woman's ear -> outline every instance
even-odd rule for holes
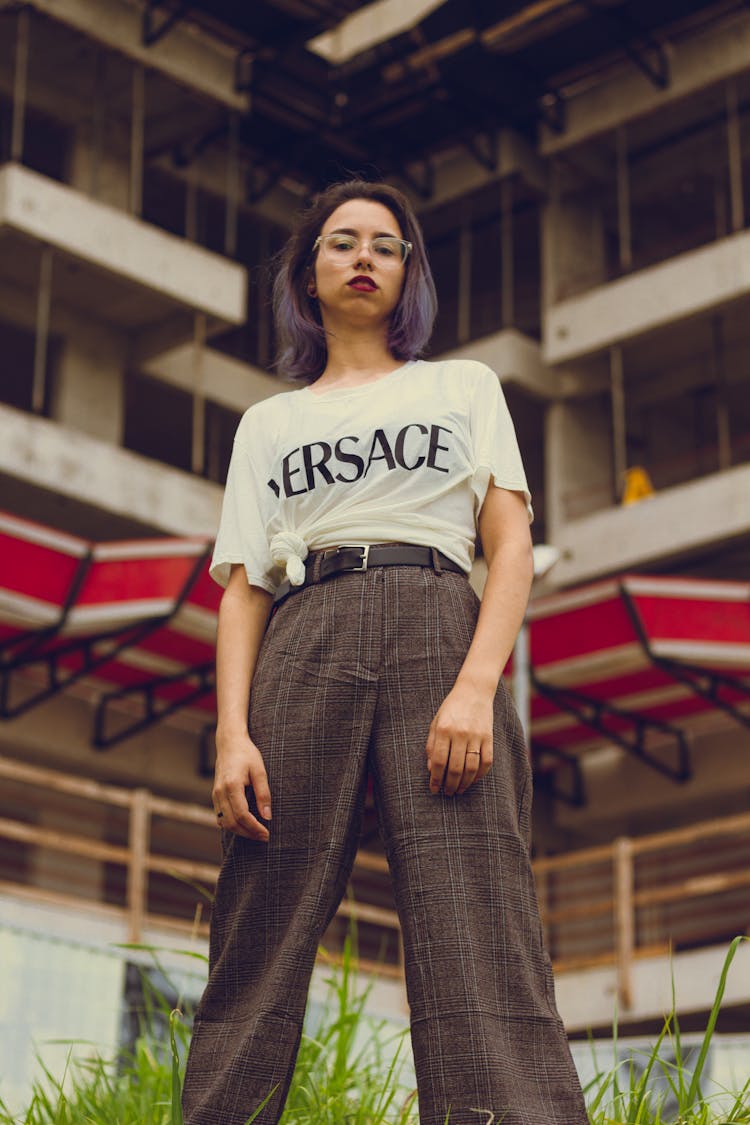
[[[310,278],[307,285],[307,292],[310,297],[314,299],[317,298],[317,287],[314,278]]]

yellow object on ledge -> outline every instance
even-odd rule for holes
[[[624,471],[624,487],[621,501],[622,505],[630,505],[654,494],[654,488],[647,470],[641,466],[635,466]]]

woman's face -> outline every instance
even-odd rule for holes
[[[405,263],[384,244],[379,243],[373,250],[373,240],[380,237],[404,238],[399,224],[389,209],[379,202],[366,199],[353,199],[342,204],[328,217],[321,230],[321,238],[339,233],[341,240],[331,239],[319,246],[308,288],[310,295],[317,296],[323,322],[344,319],[354,324],[378,326],[386,324],[399,301],[405,276]],[[358,241],[359,247],[352,253],[352,243]]]

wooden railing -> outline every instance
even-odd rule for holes
[[[127,789],[0,757],[2,789],[24,787],[18,816],[0,817],[0,859],[4,867],[0,890],[34,900],[94,909],[125,921],[128,941],[140,942],[148,930],[172,929],[187,935],[207,935],[201,902],[209,897],[218,872],[217,863],[199,856],[216,854],[216,824],[211,810],[155,795],[145,788]],[[640,957],[720,942],[750,928],[750,814],[742,814],[637,838],[619,838],[610,844],[535,861],[534,868],[547,943],[557,973],[606,965],[615,967],[622,1010],[631,1007],[633,964]],[[390,906],[346,898],[338,915],[389,934],[396,953],[389,960],[360,960],[361,967],[400,976],[403,970],[397,914]],[[73,817],[57,806],[64,800],[94,804],[100,814],[91,837],[75,830]],[[379,879],[388,873],[384,856],[360,850],[354,876]],[[76,886],[71,858],[108,875],[105,889],[97,878],[88,887]],[[45,854],[51,862],[62,856],[53,879],[41,879],[30,858]],[[154,826],[161,825],[158,835],[169,839],[174,854],[156,848]],[[100,825],[121,838],[116,843],[102,838]],[[63,828],[44,826],[50,809]]]

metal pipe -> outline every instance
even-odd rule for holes
[[[614,500],[619,501],[622,495],[627,467],[626,405],[625,400],[623,360],[621,345],[614,345],[610,350],[610,380],[613,438]]]
[[[513,205],[513,181],[509,176],[501,181],[501,260],[502,282],[501,298],[502,314],[502,328],[508,328],[513,327],[515,319],[514,250]]]
[[[630,189],[628,160],[627,137],[625,125],[616,129],[617,202],[618,218],[619,257],[620,270],[625,271],[632,269],[632,239]]]
[[[729,79],[726,84],[727,128],[731,219],[733,233],[744,229],[744,212],[742,155],[737,87],[735,79]]]
[[[44,245],[41,252],[39,282],[37,297],[32,394],[32,412],[40,414],[44,413],[47,397],[47,364],[53,265],[53,249],[48,245]]]
[[[23,157],[27,88],[30,29],[30,11],[25,7],[18,12],[15,58],[10,156],[12,162],[21,162]]]
[[[132,215],[140,216],[142,212],[144,137],[145,93],[145,68],[140,64],[136,64],[133,71],[131,127],[130,178],[129,208]]]

